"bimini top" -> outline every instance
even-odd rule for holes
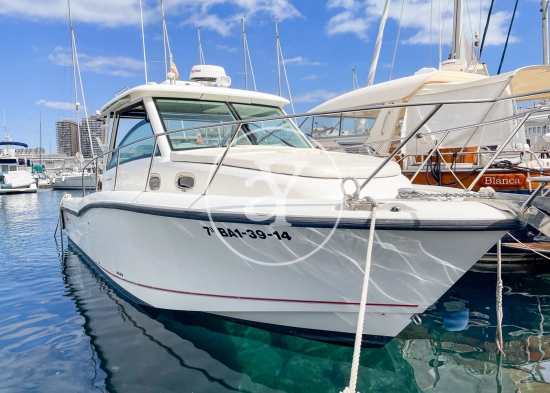
[[[490,77],[471,73],[451,71],[440,71],[433,69],[424,69],[411,76],[398,79],[355,90],[332,99],[312,109],[311,112],[339,110],[346,108],[397,102],[408,102],[410,98],[420,93],[424,94],[430,91],[446,91],[470,89],[479,85],[486,85],[508,81],[510,89],[510,94],[520,94],[542,90],[550,90],[550,66],[529,66],[507,73]],[[524,98],[528,101],[550,98],[550,93]]]
[[[8,146],[12,145],[19,146],[26,148],[28,148],[28,145],[24,143],[20,142],[6,141],[0,141],[0,146]]]
[[[128,90],[123,91],[105,105],[101,111],[104,115],[114,110],[123,104],[136,101],[141,98],[146,97],[173,98],[212,101],[216,101],[249,104],[255,104],[282,108],[290,102],[286,99],[279,96],[251,91],[225,87],[209,86],[205,83],[197,82],[177,81],[170,83],[170,81],[166,81],[159,84],[152,82],[146,85],[141,85]]]

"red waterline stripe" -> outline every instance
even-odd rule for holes
[[[287,299],[265,298],[261,298],[237,296],[210,294],[183,291],[161,288],[138,283],[125,279],[117,275],[113,274],[100,265],[97,265],[104,271],[110,275],[118,279],[129,283],[135,285],[149,289],[173,293],[188,295],[209,297],[244,300],[265,301],[293,303],[331,304],[332,305],[361,305],[357,302],[341,302],[327,301],[305,300]],[[410,304],[390,304],[366,303],[366,305],[371,306],[401,307],[418,307],[418,305]]]

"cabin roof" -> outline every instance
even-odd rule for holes
[[[272,106],[281,108],[290,103],[287,99],[275,95],[246,90],[236,89],[225,87],[218,87],[208,86],[195,82],[191,82],[179,81],[175,84],[171,84],[167,81],[159,84],[153,83],[137,86],[121,93],[111,100],[102,108],[101,112],[105,114],[118,107],[120,102],[125,103],[137,101],[144,97],[173,98],[239,103]]]
[[[550,66],[529,66],[503,74],[490,77],[463,72],[430,70],[418,72],[414,75],[370,86],[353,91],[334,98],[312,109],[311,112],[330,111],[363,106],[397,102],[406,102],[413,96],[438,91],[448,91],[459,90],[499,82],[503,82],[510,78],[511,94],[521,94],[539,90],[550,89]],[[550,94],[544,94],[524,99],[528,101],[549,98]]]

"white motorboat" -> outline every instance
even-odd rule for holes
[[[52,189],[57,190],[82,190],[84,186],[86,190],[96,190],[95,175],[87,173],[82,176],[82,172],[73,171],[71,172],[63,172],[51,179],[51,183]]]
[[[31,163],[27,159],[16,156],[14,150],[10,146],[20,146],[27,147],[26,143],[12,142],[6,134],[6,140],[0,142],[0,146],[6,146],[0,152],[0,195],[12,194],[31,193],[37,192],[36,180],[31,174]]]
[[[335,340],[353,338],[356,329],[372,213],[367,202],[351,210],[342,202],[343,194],[353,182],[341,184],[348,175],[361,182],[371,177],[358,196],[379,200],[363,342],[378,345],[386,343],[442,295],[507,231],[524,225],[516,216],[477,201],[431,197],[427,200],[402,198],[412,187],[396,162],[384,164],[381,158],[314,149],[292,121],[281,118],[267,121],[266,117],[285,116],[281,108],[289,102],[278,96],[228,88],[223,69],[203,65],[191,74],[191,82],[170,81],[139,86],[118,95],[101,109],[109,127],[111,152],[107,154],[102,190],[82,197],[69,197],[62,199],[63,225],[70,239],[116,286],[139,303],[161,309],[198,311],[318,339]]]

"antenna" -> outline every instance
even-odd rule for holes
[[[146,51],[145,46],[144,27],[143,14],[142,4],[142,0],[140,0],[140,14],[141,20],[142,40],[143,51],[144,63],[145,82],[147,85],[148,81],[147,68]]]
[[[199,64],[201,65],[205,65],[205,61],[203,51],[201,42],[200,31],[201,27],[200,26],[197,30],[198,46],[199,60]]]

